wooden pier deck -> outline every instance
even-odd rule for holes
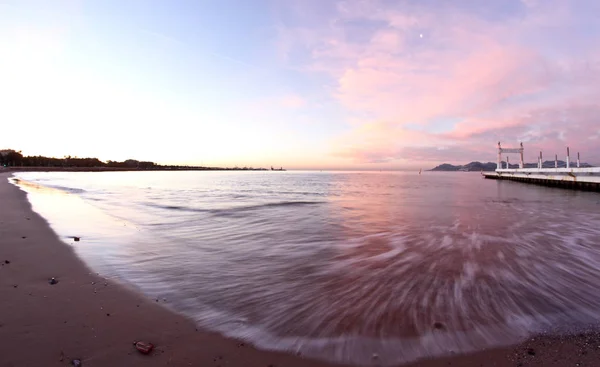
[[[482,174],[488,179],[509,180],[542,185],[566,188],[595,191],[600,192],[600,167],[595,167],[591,168],[533,168],[511,169],[498,169],[493,172],[483,172]]]

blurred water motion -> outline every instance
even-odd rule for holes
[[[341,362],[371,364],[373,352],[379,354],[378,364],[391,364],[418,358],[512,343],[547,327],[575,327],[597,320],[600,303],[600,199],[597,193],[577,192],[509,182],[486,181],[471,173],[423,173],[211,172],[152,172],[42,173],[18,173],[19,179],[54,190],[48,191],[20,183],[29,193],[35,209],[47,218],[53,227],[94,269],[132,285],[151,297],[167,298],[167,306],[196,320],[201,325],[227,335],[246,339],[261,348],[299,351],[304,355]],[[75,244],[66,238],[75,234],[83,239]]]

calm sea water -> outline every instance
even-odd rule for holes
[[[476,173],[378,173],[264,172],[160,172],[18,173],[17,177],[35,185],[22,184],[36,210],[48,219],[55,231],[95,270],[131,285],[173,309],[195,319],[201,326],[251,342],[260,348],[292,351],[323,359],[360,364],[373,364],[373,353],[378,354],[377,364],[391,364],[429,356],[468,351],[515,342],[535,332],[556,327],[574,328],[597,320],[600,315],[600,196],[596,194],[483,179]],[[82,242],[73,242],[68,236],[82,236]]]

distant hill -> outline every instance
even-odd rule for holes
[[[496,163],[492,162],[483,163],[476,161],[463,165],[453,165],[445,163],[438,166],[430,170],[431,171],[494,171],[497,167]],[[555,161],[545,161],[542,165],[543,168],[555,168]],[[537,168],[537,163],[525,163],[524,168]],[[559,160],[558,163],[558,167],[566,167],[566,162]],[[583,168],[592,167],[592,166],[586,163],[583,163],[579,166]],[[518,164],[510,164],[509,167],[512,168],[519,168]],[[506,167],[506,162],[502,162],[502,167]],[[573,168],[575,163],[571,162]]]
[[[494,171],[496,168],[496,163],[490,162],[485,163],[477,162],[471,162],[465,165],[453,165],[445,163],[438,166],[432,169],[431,171],[483,171]]]

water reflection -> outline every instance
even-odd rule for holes
[[[57,201],[48,206],[32,195],[33,206],[50,218],[61,235],[76,226],[80,235],[105,243],[93,253],[78,246],[84,257],[98,257],[112,265],[111,272],[131,282],[152,297],[169,298],[169,306],[195,319],[200,324],[228,335],[245,338],[262,348],[301,350],[305,355],[366,365],[374,352],[380,354],[380,364],[392,364],[429,355],[471,350],[512,342],[541,327],[593,320],[600,305],[600,252],[598,245],[600,216],[591,193],[571,194],[561,190],[484,180],[472,174],[348,173],[324,174],[311,173],[253,174],[185,173],[114,174],[109,190],[73,174],[51,181],[83,190],[68,197],[83,198],[90,208],[72,206],[65,212],[80,216],[74,220],[55,212]],[[112,227],[126,220],[136,231],[121,232]]]

